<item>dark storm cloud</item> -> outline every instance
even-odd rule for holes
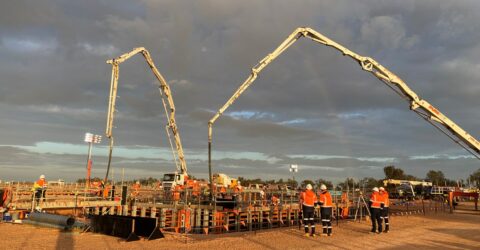
[[[207,122],[213,114],[204,110],[217,111],[250,73],[250,68],[282,42],[298,26],[309,26],[362,55],[371,56],[406,81],[410,87],[475,136],[479,137],[479,89],[480,21],[478,14],[480,4],[476,1],[352,1],[225,1],[215,0],[193,1],[55,1],[51,0],[33,1],[6,1],[0,10],[0,134],[3,145],[33,145],[38,142],[80,143],[84,132],[90,131],[100,134],[104,131],[111,67],[104,61],[139,46],[149,49],[157,66],[171,86],[177,110],[177,120],[185,148],[206,156]],[[421,175],[426,168],[438,168],[453,176],[464,176],[476,168],[474,159],[461,159],[440,161],[413,159],[402,161],[414,155],[467,154],[409,110],[407,104],[374,77],[362,71],[357,63],[333,50],[303,38],[261,72],[258,79],[214,125],[214,155],[224,151],[241,152],[257,152],[283,159],[285,155],[334,155],[350,157],[328,162],[310,162],[306,159],[284,159],[282,164],[297,160],[308,166],[343,167],[348,173],[331,172],[332,177],[367,173],[375,171],[367,167],[385,165],[351,160],[361,158],[394,158],[406,168]],[[165,119],[156,81],[139,55],[120,65],[120,82],[115,133],[117,145],[130,146],[139,145],[169,147],[164,133]],[[243,166],[231,171],[239,175],[249,172],[248,166],[263,165],[267,172],[275,169],[271,162],[242,162],[225,162],[226,165]],[[19,164],[41,157],[45,162],[52,158],[38,153],[30,159],[19,158],[14,151],[4,151],[1,156],[7,164],[12,154]],[[201,175],[206,164],[203,159],[191,159],[192,168]],[[132,163],[147,172],[150,163],[140,160]],[[65,160],[67,169],[69,157],[64,155],[53,161]],[[455,171],[450,165],[463,165],[462,171]],[[243,113],[256,114],[251,117],[234,116]]]

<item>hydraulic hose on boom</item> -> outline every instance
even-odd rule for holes
[[[275,59],[299,39],[303,37],[308,38],[319,43],[333,48],[358,62],[363,70],[371,73],[377,78],[391,88],[402,97],[410,104],[410,109],[426,120],[477,158],[480,159],[480,142],[447,117],[427,101],[421,98],[409,88],[407,84],[397,76],[373,59],[369,57],[361,56],[314,30],[308,27],[299,27],[292,33],[271,53],[266,56],[256,65],[251,69],[251,73],[230,98],[208,122],[208,126],[209,172],[211,181],[211,159],[212,137],[212,129],[215,122],[225,111],[230,106],[237,100],[240,96],[255,80],[260,72]]]
[[[144,47],[140,47],[134,49],[130,52],[124,54],[116,58],[107,61],[107,63],[112,65],[112,73],[109,98],[109,103],[106,130],[106,137],[110,139],[109,148],[109,155],[106,175],[103,183],[107,183],[111,162],[114,142],[113,131],[113,127],[118,86],[119,70],[119,64],[120,64],[136,54],[141,53],[158,81],[158,86],[162,101],[168,120],[166,128],[176,165],[178,170],[183,174],[187,175],[187,168],[180,136],[175,118],[175,107],[170,88],[167,83],[154,64],[149,52]],[[174,150],[170,135],[169,130],[172,132],[176,150]]]

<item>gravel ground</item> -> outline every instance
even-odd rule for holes
[[[387,234],[375,235],[369,234],[369,222],[342,222],[338,227],[334,225],[334,235],[330,237],[305,238],[298,227],[267,230],[255,233],[238,233],[218,235],[196,235],[188,237],[168,234],[166,238],[149,241],[142,240],[127,243],[117,238],[104,235],[89,233],[81,234],[77,232],[61,232],[55,229],[34,227],[35,226],[4,223],[0,225],[0,249],[156,249],[293,249],[435,249],[480,249],[480,216],[469,214],[440,214],[436,215],[391,216],[391,232]]]

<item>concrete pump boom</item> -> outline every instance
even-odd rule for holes
[[[170,88],[164,78],[155,66],[149,52],[144,47],[140,47],[134,49],[130,52],[124,54],[116,58],[107,61],[107,63],[112,65],[112,74],[109,99],[109,103],[106,130],[106,137],[110,139],[110,145],[107,171],[104,182],[107,183],[111,161],[114,141],[113,132],[113,126],[117,94],[117,90],[119,74],[119,64],[120,64],[136,54],[141,53],[157,79],[159,84],[158,86],[166,114],[168,118],[168,123],[166,128],[172,150],[177,167],[177,169],[183,174],[187,175],[187,168],[182,145],[177,125],[175,119],[175,107]],[[169,128],[173,135],[176,148],[176,153],[175,155],[169,132]],[[178,157],[179,165],[177,162],[177,156]],[[167,101],[166,103],[164,97],[166,97]]]
[[[447,117],[432,105],[425,100],[421,99],[417,94],[410,89],[404,81],[384,67],[372,58],[361,56],[314,30],[308,27],[299,27],[287,37],[273,52],[269,54],[253,67],[249,76],[230,98],[208,122],[209,171],[211,180],[211,157],[212,135],[212,127],[215,122],[225,111],[230,106],[236,101],[239,97],[254,81],[262,70],[300,38],[305,37],[324,45],[329,46],[341,52],[344,56],[348,56],[358,62],[364,70],[371,73],[409,102],[411,110],[415,112],[449,137],[476,157],[480,159],[480,143],[476,139]]]

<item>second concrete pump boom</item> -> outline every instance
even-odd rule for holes
[[[476,157],[480,159],[480,142],[443,114],[427,101],[420,98],[416,93],[412,91],[404,81],[373,59],[369,57],[361,56],[314,30],[308,27],[299,27],[271,53],[262,59],[258,64],[253,67],[249,76],[230,98],[208,122],[208,137],[209,159],[209,173],[211,179],[211,157],[212,135],[212,127],[215,122],[225,111],[230,106],[236,101],[239,97],[254,81],[262,70],[300,38],[305,37],[324,45],[329,46],[339,51],[344,55],[356,60],[364,70],[371,73],[409,102],[410,109],[426,120]]]
[[[177,168],[182,175],[187,175],[187,168],[182,145],[177,125],[175,119],[175,107],[170,88],[164,78],[155,66],[149,52],[144,47],[140,47],[134,49],[130,52],[124,54],[116,58],[107,61],[107,63],[112,65],[112,73],[109,99],[109,103],[106,130],[106,137],[110,139],[109,157],[108,161],[107,170],[104,182],[105,184],[107,182],[111,163],[114,140],[113,133],[113,126],[118,83],[119,73],[119,64],[120,64],[136,54],[141,53],[158,81],[158,86],[162,100],[163,105],[168,119],[168,123],[166,128],[172,150]],[[172,132],[176,148],[176,152],[173,148],[170,136],[169,130]],[[167,101],[165,103],[165,97]],[[177,156],[178,158],[178,164],[177,161]]]

